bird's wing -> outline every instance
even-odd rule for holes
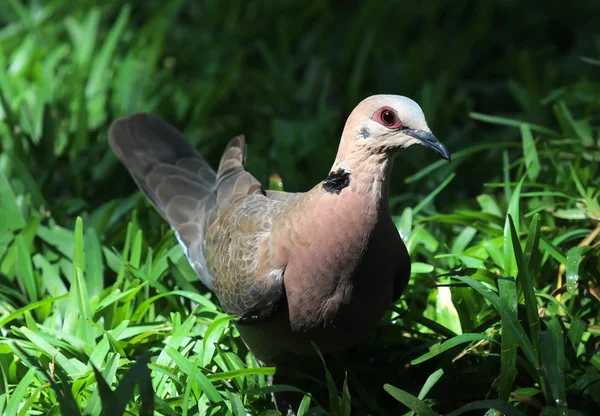
[[[283,278],[286,262],[277,263],[278,255],[270,237],[275,218],[284,208],[284,203],[268,199],[263,194],[254,194],[233,201],[230,206],[221,210],[216,220],[208,231],[206,238],[206,257],[208,266],[214,278],[214,289],[224,309],[231,314],[240,315],[245,323],[250,323],[265,318],[272,314],[284,298],[284,283]]]
[[[243,322],[250,323],[267,317],[275,310],[284,296],[283,272],[284,266],[278,266],[272,261],[270,236],[275,216],[285,208],[286,203],[269,197],[255,178],[244,169],[246,150],[244,138],[240,136],[232,140],[224,151],[217,173],[216,189],[217,199],[217,209],[213,211],[214,220],[206,236],[205,244],[207,264],[214,278],[214,290],[227,313],[241,315]]]
[[[281,209],[283,201],[267,197],[258,180],[244,169],[246,150],[244,136],[239,136],[231,140],[223,154],[216,173],[180,132],[156,116],[145,114],[136,114],[114,121],[109,130],[109,143],[136,183],[160,214],[175,231],[178,239],[190,263],[205,285],[215,292],[227,313],[241,315],[248,323],[269,315],[283,297],[283,267],[271,268],[265,259],[264,242],[269,235],[274,213]]]

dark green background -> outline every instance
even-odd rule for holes
[[[114,96],[128,89],[128,98],[112,104],[98,129],[98,142],[104,144],[107,125],[115,117],[139,111],[154,111],[176,126],[215,164],[225,143],[236,134],[244,133],[249,143],[248,167],[263,183],[271,173],[280,173],[287,190],[306,190],[324,177],[333,160],[343,125],[349,112],[362,98],[379,92],[410,96],[423,107],[431,129],[453,153],[478,144],[518,139],[518,133],[473,121],[469,112],[503,115],[543,125],[555,125],[550,106],[538,105],[550,91],[564,83],[587,79],[596,69],[582,63],[581,56],[594,56],[600,47],[599,33],[600,9],[595,1],[437,1],[425,2],[383,1],[207,1],[133,1],[128,25],[118,50],[135,57],[136,64],[117,74]],[[430,151],[413,148],[397,158],[392,184],[393,194],[404,194],[413,204],[455,169],[458,176],[442,197],[450,203],[477,194],[494,169],[499,169],[500,152],[481,152],[441,170],[409,186],[402,182],[405,177],[437,159]],[[57,198],[76,194],[97,203],[135,190],[122,167],[114,163],[106,180],[89,189],[52,189]],[[102,26],[110,28],[120,11],[120,1],[53,2],[53,15],[38,29],[42,32],[64,15],[84,17],[92,4],[102,8]],[[12,9],[0,10],[0,19],[8,23],[17,19]],[[7,48],[19,42],[19,35],[5,38]],[[54,46],[40,38],[36,46],[42,50]],[[91,179],[86,169],[81,172],[83,182]]]

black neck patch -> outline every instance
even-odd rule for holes
[[[350,172],[347,171],[341,168],[336,171],[331,171],[323,182],[323,188],[326,192],[330,193],[339,194],[345,188],[349,186],[350,180]]]

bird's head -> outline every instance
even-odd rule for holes
[[[446,160],[450,161],[451,156],[449,151],[432,133],[427,124],[423,111],[416,102],[407,97],[395,95],[373,95],[360,102],[351,113],[346,123],[344,134],[344,140],[352,143],[345,143],[355,149],[362,149],[371,153],[394,154],[398,151],[416,144],[424,146],[432,150]]]

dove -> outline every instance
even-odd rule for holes
[[[307,192],[288,192],[268,190],[245,168],[246,141],[243,135],[233,138],[223,152],[218,168],[214,170],[177,129],[154,114],[139,113],[117,119],[111,124],[108,134],[110,146],[149,201],[174,231],[186,257],[204,285],[215,294],[223,311],[236,317],[234,323],[246,345],[262,364],[273,365],[283,362],[288,354],[309,355],[314,353],[313,343],[323,352],[341,351],[360,343],[379,321],[391,303],[399,298],[407,286],[411,270],[409,254],[392,219],[388,201],[389,180],[394,158],[401,150],[420,144],[450,162],[450,152],[431,132],[421,107],[410,98],[398,95],[380,94],[367,97],[357,104],[346,120],[335,159],[327,176]]]

